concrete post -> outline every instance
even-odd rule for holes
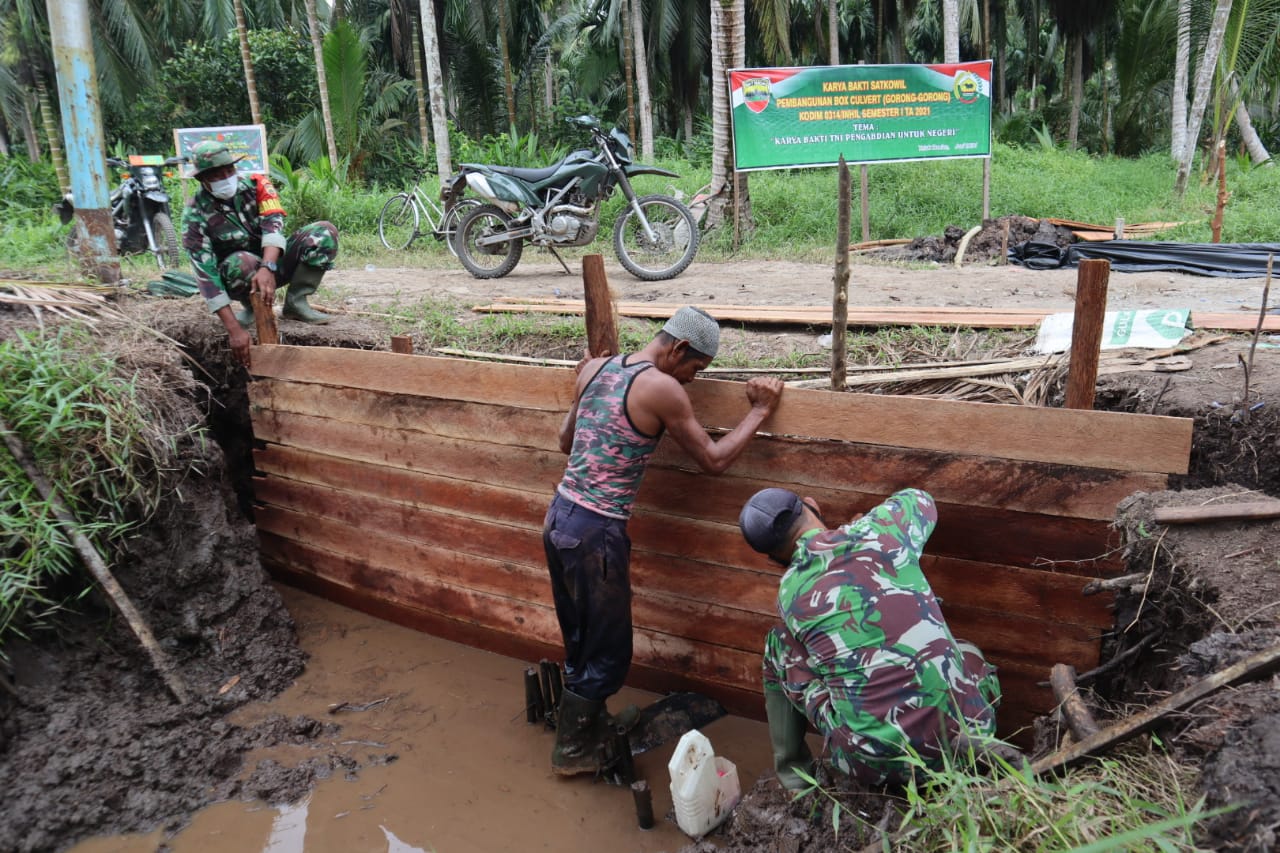
[[[48,3],[49,24],[57,78],[65,148],[76,212],[74,246],[84,267],[103,283],[117,284],[121,276],[109,199],[109,187],[105,161],[105,149],[93,51],[88,0],[60,0]]]

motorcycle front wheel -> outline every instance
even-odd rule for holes
[[[637,202],[650,226],[652,237],[648,234],[632,206],[628,205],[616,220],[614,230],[614,248],[619,261],[626,270],[641,280],[655,281],[673,278],[687,268],[696,254],[699,242],[699,234],[694,217],[685,205],[668,196],[652,195],[639,198]]]
[[[158,212],[153,215],[152,222],[153,235],[158,249],[157,259],[161,269],[177,269],[181,261],[176,233],[169,214],[162,212]]]
[[[486,237],[501,235],[508,230],[510,217],[498,207],[491,205],[481,205],[467,213],[459,224],[454,239],[454,249],[459,260],[474,277],[482,279],[498,278],[507,275],[516,265],[520,259],[523,248],[521,238],[479,246],[477,241]]]

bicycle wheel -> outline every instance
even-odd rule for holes
[[[460,222],[475,208],[481,206],[482,202],[477,199],[469,198],[458,201],[444,218],[439,228],[433,232],[437,240],[443,240],[451,255],[457,256],[457,251],[454,245],[454,235]]]
[[[401,193],[394,196],[386,202],[379,216],[378,229],[380,240],[386,248],[396,250],[407,248],[418,234],[419,216],[418,208],[412,196],[406,193]]]

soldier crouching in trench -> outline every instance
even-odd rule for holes
[[[1000,690],[996,674],[975,645],[954,639],[919,563],[922,551],[938,520],[933,497],[918,489],[905,489],[846,524],[830,530],[815,502],[778,487],[757,491],[740,512],[739,527],[749,546],[786,568],[779,587],[778,608],[782,621],[767,634],[764,658],[764,695],[775,770],[783,787],[797,791],[810,785],[797,771],[814,778],[815,764],[804,738],[809,723],[824,737],[827,762],[864,786],[899,785],[909,780],[917,769],[941,767],[945,752],[972,748],[981,758],[993,754],[1015,761],[1019,753],[994,738]]]
[[[223,142],[207,141],[199,143],[192,152],[194,175],[201,186],[188,205],[185,216],[183,244],[191,258],[202,297],[226,327],[233,356],[240,364],[248,364],[250,339],[247,329],[254,321],[250,294],[259,293],[266,308],[273,306],[276,287],[286,287],[282,317],[322,325],[332,318],[311,308],[306,299],[317,290],[326,271],[332,267],[338,250],[337,228],[326,220],[303,226],[286,239],[284,235],[286,215],[276,190],[266,175],[238,176],[235,165],[242,158],[234,156]],[[233,313],[231,300],[240,301],[244,310]]]

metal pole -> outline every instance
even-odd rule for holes
[[[83,264],[103,283],[116,284],[121,276],[109,199],[109,190],[104,153],[105,149],[92,40],[89,24],[91,14],[88,0],[61,0],[48,4],[49,25],[56,72],[66,154],[76,212],[75,230],[78,237],[74,244]]]
[[[650,830],[654,825],[654,818],[652,802],[652,794],[646,780],[640,780],[632,783],[630,787],[632,791],[636,809],[638,825],[641,830]]]

